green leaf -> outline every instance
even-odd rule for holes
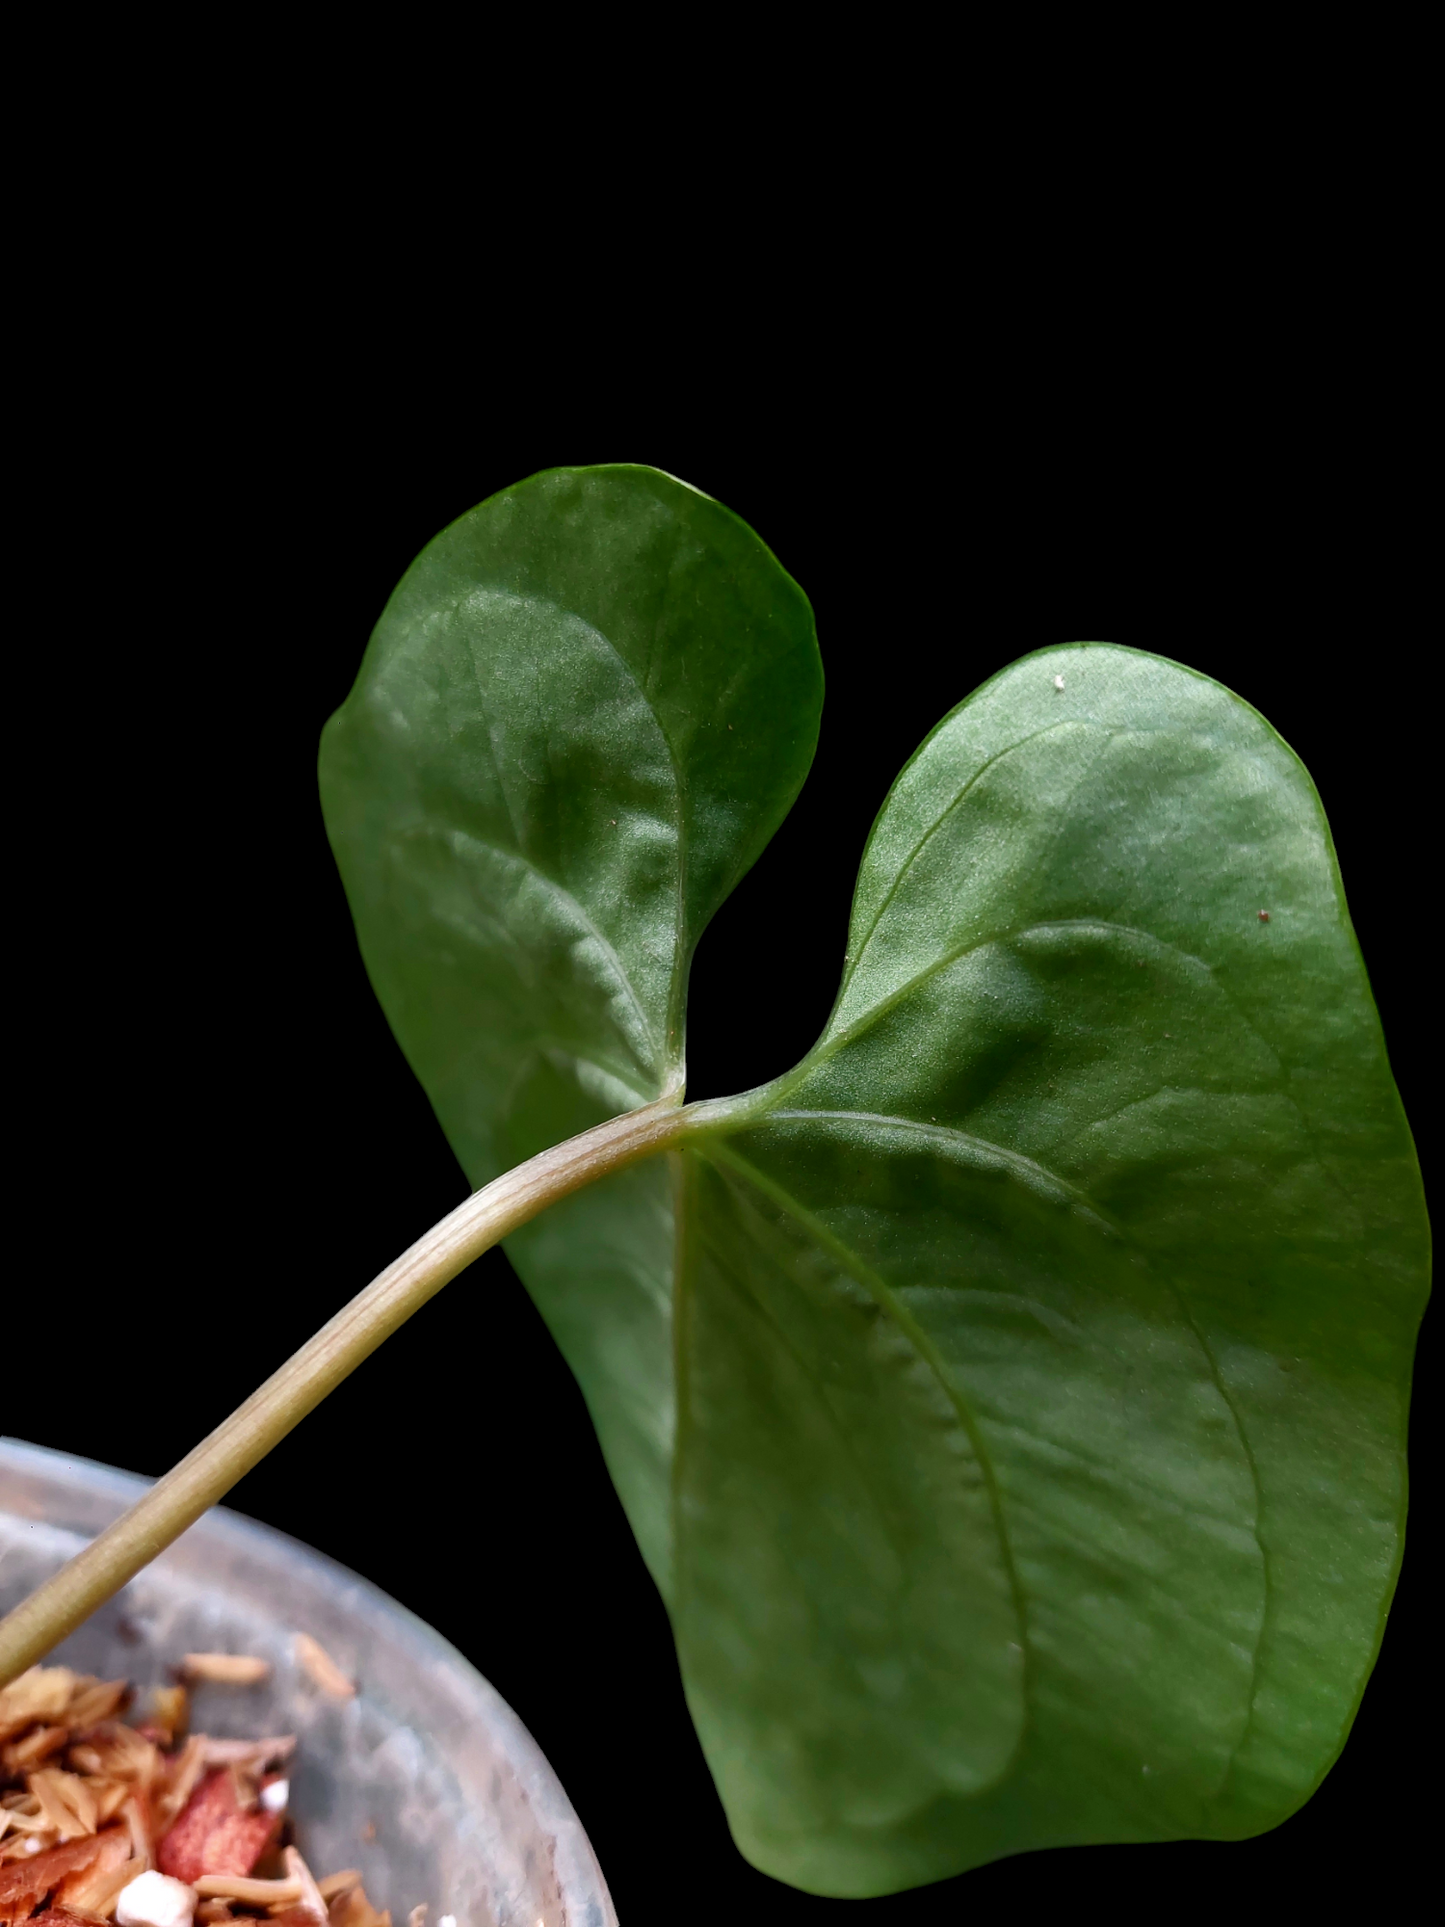
[[[1425,1288],[1426,1232],[1418,1178],[1317,797],[1297,759],[1249,707],[1204,677],[1141,652],[1088,644],[1026,657],[945,718],[897,781],[864,853],[838,1004],[805,1063],[759,1093],[697,1109],[688,1147],[564,1200],[507,1245],[579,1378],[638,1539],[670,1605],[688,1698],[740,1847],[766,1871],[823,1894],[889,1892],[1033,1846],[1256,1833],[1306,1799],[1343,1741],[1375,1652],[1399,1557],[1408,1361]],[[323,750],[323,797],[368,966],[390,1019],[474,1183],[677,1079],[686,964],[701,927],[784,814],[811,756],[820,684],[807,604],[757,540],[719,506],[648,469],[557,471],[484,504],[432,545],[395,595]]]
[[[405,575],[380,618],[351,694],[323,732],[321,800],[369,974],[391,1024],[474,1187],[564,1137],[681,1084],[687,968],[700,932],[785,816],[812,760],[823,684],[808,601],[754,534],[718,502],[651,468],[620,466],[545,472],[486,501],[436,537]],[[668,1585],[671,1442],[671,1204],[663,1165],[621,1174],[560,1208],[508,1246],[586,1392],[614,1476],[659,1584]]]
[[[1428,1264],[1421,1187],[1316,793],[1294,755],[1249,707],[1204,677],[1144,654],[1096,644],[1027,657],[952,712],[901,775],[874,828],[861,870],[840,997],[819,1046],[712,1155],[683,1277],[677,1626],[689,1697],[743,1850],[768,1871],[826,1893],[884,1892],[1028,1847],[1101,1840],[1238,1837],[1275,1825],[1309,1795],[1342,1744],[1376,1651],[1400,1556],[1408,1373]],[[996,1523],[983,1548],[945,1513],[924,1557],[898,1484],[924,1508],[950,1455],[960,1498],[987,1483]],[[808,1438],[753,1479],[746,1524],[727,1469],[783,1428]],[[957,1413],[924,1451],[899,1416],[925,1385]],[[999,1563],[1012,1575],[1026,1659],[1020,1674],[1000,1600]],[[879,1385],[867,1417],[839,1365],[867,1354]],[[966,1617],[972,1654],[948,1691],[938,1654]],[[814,1508],[814,1537],[783,1529],[745,1560],[738,1541]],[[899,1714],[895,1748],[877,1743],[853,1701]],[[892,1549],[860,1573],[855,1553],[891,1535]],[[933,1568],[952,1545],[952,1588]]]

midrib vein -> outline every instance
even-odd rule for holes
[[[1062,722],[1049,725],[1005,746],[984,762],[931,823],[909,852],[875,911],[860,945],[848,964],[843,986],[845,992],[892,900],[927,844],[993,766],[1016,750],[1064,726]],[[867,863],[867,851],[865,847],[863,862]]]
[[[697,1151],[711,1161],[726,1165],[791,1217],[798,1226],[869,1293],[913,1346],[956,1414],[973,1449],[989,1495],[991,1515],[1009,1583],[1022,1642],[1027,1654],[1028,1626],[1026,1600],[1010,1544],[997,1477],[974,1416],[942,1368],[942,1363],[924,1331],[898,1302],[888,1283],[783,1187],[765,1175],[732,1148],[715,1139]]]

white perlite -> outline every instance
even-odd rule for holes
[[[118,1927],[190,1927],[197,1900],[196,1891],[185,1882],[152,1870],[140,1874],[121,1890],[116,1902],[115,1919]]]

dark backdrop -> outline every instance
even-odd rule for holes
[[[828,680],[821,748],[802,801],[700,945],[689,1013],[691,1096],[743,1089],[794,1062],[820,1028],[836,986],[853,874],[869,824],[901,763],[945,710],[1018,654],[1065,639],[1105,638],[1162,652],[1219,678],[1259,707],[1303,757],[1322,791],[1407,1107],[1426,1124],[1425,1053],[1439,1024],[1426,985],[1426,928],[1439,877],[1427,743],[1440,683],[1409,596],[1415,526],[1358,440],[1203,395],[1190,413],[1120,428],[1105,393],[1090,416],[1025,417],[979,373],[989,404],[885,379],[860,403],[844,370],[810,372],[805,342],[764,392],[677,369],[668,393],[601,368],[560,397],[490,382],[443,404],[425,379],[378,390],[364,358],[328,374],[318,343],[278,388],[240,364],[80,388],[65,408],[64,452],[39,481],[35,540],[15,572],[34,599],[38,699],[11,720],[15,752],[38,757],[22,780],[12,861],[24,995],[16,1037],[37,1047],[15,1217],[43,1228],[6,1295],[4,1430],[152,1475],[164,1470],[354,1291],[463,1194],[462,1177],[368,990],[316,807],[313,752],[392,584],[432,533],[495,489],[555,463],[647,460],[713,493],[752,523],[814,600]],[[942,1888],[860,1905],[813,1900],[758,1875],[737,1856],[686,1715],[666,1620],[611,1491],[576,1388],[501,1253],[492,1253],[447,1289],[235,1490],[231,1503],[360,1571],[451,1638],[516,1708],[555,1766],[593,1840],[625,1922],[912,1922],[1071,1902],[1117,1913],[1277,1898],[1307,1909],[1404,1881],[1430,1830],[1413,1755],[1428,1603],[1419,1525],[1381,1659],[1347,1750],[1315,1799],[1290,1823],[1253,1843],[1061,1851],[1000,1863]]]

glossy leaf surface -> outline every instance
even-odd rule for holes
[[[322,735],[322,803],[372,985],[473,1186],[603,1118],[655,1098],[681,1078],[687,964],[708,918],[756,858],[796,796],[813,754],[823,684],[808,601],[754,534],[720,504],[655,469],[624,466],[545,472],[479,505],[436,538],[407,572],[377,624],[354,689]],[[512,1253],[586,1391],[613,1473],[658,1582],[667,1584],[671,1437],[670,1195],[665,1167],[655,1166],[601,1184],[522,1236]]]
[[[740,1846],[765,1870],[826,1894],[882,1893],[1036,1845],[1258,1832],[1304,1800],[1341,1745],[1375,1652],[1399,1556],[1408,1362],[1426,1281],[1420,1186],[1317,798],[1297,759],[1252,710],[1215,684],[1159,657],[1093,644],[1026,657],[945,718],[896,783],[864,854],[837,1007],[809,1059],[761,1093],[702,1114],[689,1149],[558,1204],[508,1245],[580,1379],[638,1539],[670,1604],[689,1701]],[[328,820],[381,1000],[474,1181],[663,1087],[688,954],[704,919],[787,807],[811,749],[818,685],[806,604],[758,544],[717,506],[646,470],[543,476],[476,512],[432,546],[394,598],[323,758]],[[612,568],[605,516],[660,529],[676,515],[700,592],[669,601],[634,689],[675,689],[710,760],[674,789],[673,825],[727,763],[709,716],[749,738],[747,775],[714,822],[694,902],[689,864],[667,868],[667,780],[642,711],[573,617],[629,662],[636,592],[586,595]]]
[[[1021,1674],[1002,1626],[975,1648],[970,1687],[989,1669],[1016,1694],[1021,1741],[992,1787],[968,1797],[969,1750],[941,1745],[928,1799],[893,1765],[875,1776],[909,1808],[892,1830],[858,1822],[863,1789],[825,1746],[806,1815],[779,1790],[809,1783],[793,1756],[732,1741],[741,1693],[764,1667],[774,1707],[805,1697],[797,1658],[759,1639],[735,1660],[721,1630],[746,1611],[756,1587],[733,1550],[725,1505],[684,1508],[680,1618],[698,1722],[739,1765],[731,1799],[759,1862],[813,1887],[855,1892],[927,1877],[1022,1847],[1080,1840],[1244,1835],[1275,1823],[1309,1794],[1342,1742],[1377,1646],[1399,1555],[1408,1367],[1424,1291],[1427,1239],[1417,1174],[1314,789],[1293,755],[1251,709],[1208,680],[1157,658],[1098,645],[1030,656],[955,710],[904,771],[877,822],[860,873],[843,986],[820,1045],[773,1093],[772,1121],[730,1139],[706,1208],[714,1248],[761,1247],[767,1218],[775,1279],[829,1272],[835,1351],[845,1349],[860,1287],[901,1376],[927,1371],[973,1433],[1025,1630]],[[737,1435],[761,1427],[769,1400],[690,1401],[680,1429],[680,1487],[708,1492]],[[707,1323],[705,1386],[721,1381],[728,1332],[745,1358],[779,1314],[755,1288]],[[924,1691],[924,1648],[914,1639],[914,1684],[935,1716],[904,1722],[921,1755],[954,1710]],[[860,1434],[816,1369],[811,1378],[835,1420],[835,1452]],[[958,1568],[975,1594],[995,1595],[992,1568],[960,1550]],[[713,1307],[720,1287],[702,1263],[683,1288]],[[798,1597],[831,1561],[790,1568]],[[894,1511],[870,1465],[878,1520]],[[852,1756],[872,1780],[877,1748]]]

